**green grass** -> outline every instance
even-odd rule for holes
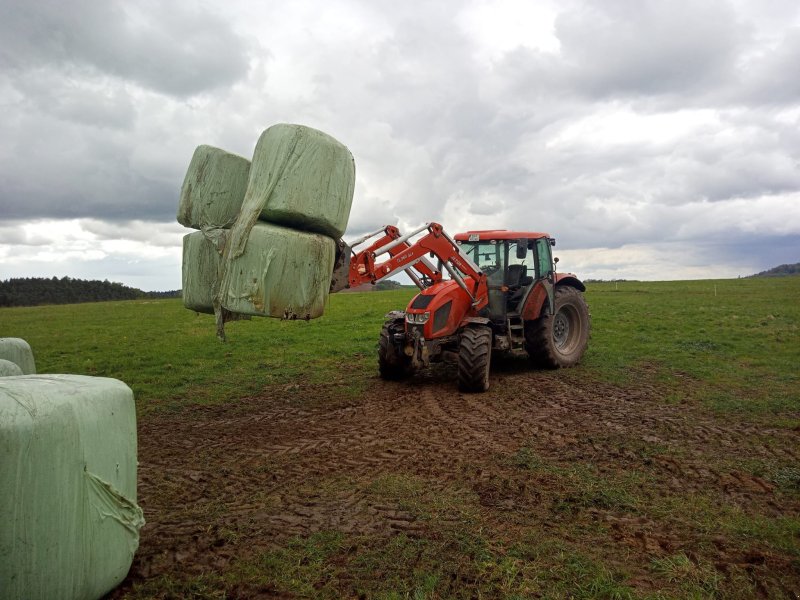
[[[590,284],[586,294],[592,314],[593,332],[583,371],[586,375],[624,384],[654,372],[658,381],[672,389],[671,400],[678,402],[688,397],[700,400],[713,410],[758,413],[797,411],[800,406],[800,373],[796,368],[800,358],[800,277],[667,282],[631,282]]]
[[[386,311],[404,307],[414,291],[406,289],[390,292],[331,295],[325,316],[312,322],[255,319],[227,324],[228,343],[215,339],[213,317],[184,310],[180,300],[154,300],[0,309],[0,336],[25,338],[33,347],[39,371],[97,375],[122,379],[134,389],[140,412],[186,405],[216,403],[260,392],[271,386],[301,382],[336,384],[344,393],[359,394],[374,374],[376,338]],[[596,378],[623,385],[652,374],[668,389],[668,401],[698,400],[714,410],[781,415],[786,428],[797,427],[800,347],[800,277],[706,281],[591,283],[586,294],[592,314],[592,338],[581,369],[568,372],[566,376]]]
[[[258,393],[271,386],[303,382],[337,384],[346,393],[359,393],[367,383],[366,374],[375,371],[375,342],[386,312],[405,305],[412,294],[409,290],[390,292],[331,296],[325,317],[310,322],[257,319],[226,324],[228,342],[222,343],[215,338],[214,316],[187,311],[180,300],[151,300],[0,309],[0,336],[25,338],[34,350],[38,373],[69,373],[111,377],[123,380],[133,389],[140,414],[148,411],[187,405],[217,403]]]

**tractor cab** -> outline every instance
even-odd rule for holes
[[[456,235],[455,239],[460,248],[487,276],[489,302],[486,315],[493,321],[504,322],[508,314],[518,313],[535,282],[547,278],[553,271],[551,248],[555,241],[547,233],[535,232],[514,232],[502,230],[474,231]]]

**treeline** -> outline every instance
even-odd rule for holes
[[[784,264],[751,276],[749,277],[771,277],[793,275],[800,274],[800,263],[796,263],[792,264]]]
[[[64,304],[149,298],[181,297],[181,291],[155,292],[147,292],[115,282],[92,280],[84,280],[67,277],[53,278],[14,278],[0,282],[0,306],[32,306],[50,304]]]

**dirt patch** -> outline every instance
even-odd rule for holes
[[[777,470],[797,463],[798,431],[766,430],[736,419],[725,420],[696,408],[665,403],[657,387],[645,383],[624,388],[551,372],[509,370],[493,374],[488,394],[460,395],[449,371],[436,371],[408,382],[394,383],[373,379],[368,393],[354,400],[331,386],[291,385],[228,405],[150,416],[141,420],[139,434],[139,498],[147,520],[131,573],[112,597],[122,597],[137,586],[161,577],[179,579],[205,573],[224,573],[234,560],[285,547],[290,540],[330,531],[357,539],[403,535],[410,538],[437,535],[465,509],[500,543],[512,545],[523,536],[542,535],[566,540],[628,575],[629,584],[644,593],[672,580],[651,566],[676,555],[725,577],[731,570],[744,575],[757,594],[789,593],[800,586],[797,555],[760,541],[742,545],[716,509],[721,502],[730,511],[766,519],[800,515],[797,494],[784,494],[768,476],[736,465],[771,465]],[[463,504],[421,507],[413,497],[461,497]],[[229,597],[257,595],[258,590],[220,582]],[[419,487],[399,492],[390,486],[410,483]],[[354,591],[343,583],[342,596]]]

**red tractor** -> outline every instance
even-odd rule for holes
[[[586,287],[575,275],[556,272],[551,250],[556,241],[546,233],[497,230],[467,232],[451,237],[436,223],[430,223],[403,237],[395,226],[388,226],[353,242],[350,247],[341,243],[331,291],[378,281],[404,271],[420,289],[405,310],[390,312],[380,334],[378,354],[380,375],[386,379],[400,379],[431,363],[451,357],[458,363],[458,388],[464,392],[482,392],[488,390],[490,364],[493,351],[507,352],[524,349],[535,364],[549,368],[568,367],[578,363],[587,348],[590,320],[588,308],[582,294]],[[377,236],[381,236],[359,251],[354,249]],[[425,235],[412,242],[412,238],[427,231]]]

